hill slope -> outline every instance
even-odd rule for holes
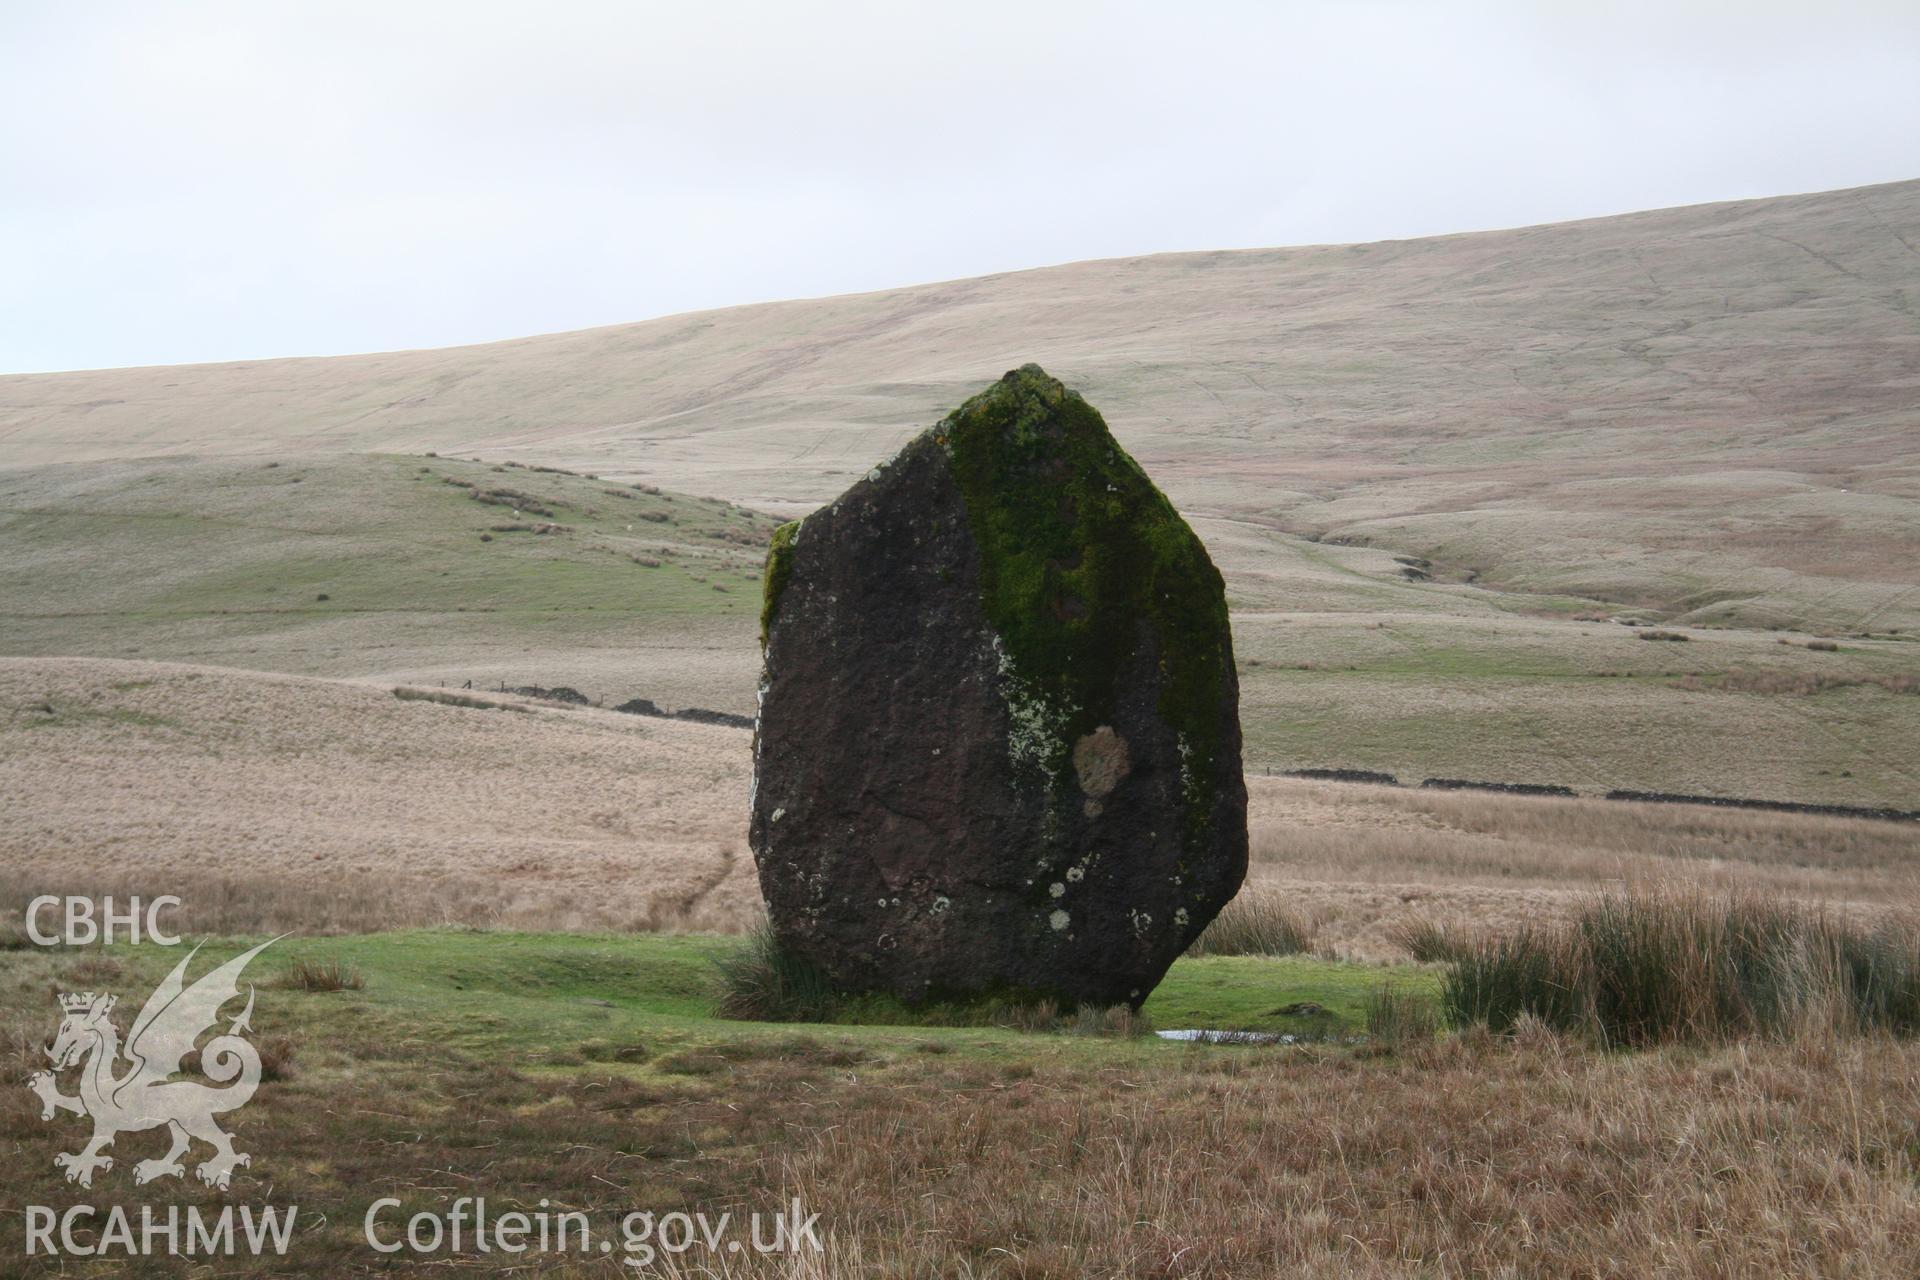
[[[1183,510],[1419,553],[1455,573],[1506,587],[1592,596],[1692,621],[1883,631],[1920,625],[1920,182],[1674,210],[1519,230],[1367,245],[1171,255],[1089,263],[855,296],[755,306],[468,348],[350,357],[0,378],[0,446],[9,465],[178,453],[446,451],[556,463],[794,510],[826,500],[914,429],[1008,366],[1036,359],[1086,393]]]
[[[743,509],[525,464],[556,462],[802,508],[832,495],[904,437],[1004,367],[1035,356],[1085,390],[1205,538],[1230,585],[1250,767],[1340,766],[1444,776],[1920,808],[1920,522],[1919,183],[1433,240],[1099,262],[869,295],[744,308],[482,347],[349,358],[0,378],[0,653],[174,660],[304,674],[440,683],[572,685],[597,698],[753,710],[756,572],[772,519]],[[1643,643],[1618,621],[1683,627],[1689,643]],[[512,463],[364,452],[400,448],[477,451]],[[1812,631],[1842,635],[1839,646],[1806,647]]]
[[[397,454],[273,459],[183,459],[55,465],[0,474],[0,654],[142,659],[459,687],[568,685],[612,706],[633,697],[750,715],[756,704],[758,571],[772,518],[705,499],[634,489],[579,475]],[[1920,808],[1920,771],[1906,745],[1920,738],[1920,646],[1896,636],[1810,649],[1804,639],[1742,629],[1688,629],[1689,642],[1644,642],[1634,614],[1577,598],[1503,592],[1479,583],[1441,581],[1386,550],[1310,541],[1243,520],[1198,516],[1194,524],[1228,579],[1249,767],[1255,771],[1334,766],[1382,770],[1416,781],[1428,775]]]
[[[516,685],[570,685],[615,702],[642,695],[667,705],[750,708],[760,569],[773,518],[724,503],[553,471],[398,455],[322,455],[270,460],[177,459],[62,465],[0,473],[0,653],[154,658],[307,674]]]

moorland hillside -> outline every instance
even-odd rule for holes
[[[1913,306],[1920,279],[1920,181],[1833,192],[1683,208],[1514,230],[1370,244],[1172,254],[1098,261],[857,295],[756,305],[472,347],[328,358],[0,377],[0,456],[7,466],[162,455],[435,452],[565,466],[795,513],[830,498],[911,433],[1007,368],[1034,359],[1087,395],[1182,509],[1298,534],[1385,546],[1433,560],[1443,573],[1519,590],[1592,596],[1688,621],[1875,631],[1920,627],[1920,343]]]

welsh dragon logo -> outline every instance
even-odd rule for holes
[[[247,964],[272,942],[252,948],[186,986],[183,978],[197,947],[153,991],[133,1023],[124,1047],[110,1015],[118,998],[109,994],[63,994],[59,998],[64,1017],[48,1054],[54,1069],[33,1074],[28,1085],[43,1100],[42,1120],[52,1120],[61,1110],[93,1119],[93,1137],[79,1152],[58,1154],[54,1161],[70,1182],[90,1188],[95,1171],[111,1171],[113,1159],[102,1153],[120,1133],[167,1127],[173,1144],[163,1157],[139,1161],[133,1168],[137,1185],[185,1174],[183,1159],[196,1139],[214,1148],[214,1154],[197,1165],[197,1178],[212,1187],[228,1189],[233,1168],[250,1163],[250,1156],[235,1151],[230,1136],[215,1123],[215,1117],[245,1105],[256,1092],[262,1071],[258,1052],[242,1033],[250,1030],[254,991],[249,986],[246,1006],[226,1030],[200,1047],[200,1072],[211,1084],[193,1079],[176,1079],[201,1034],[218,1023],[221,1008],[239,995],[238,981]],[[78,1096],[62,1095],[55,1074],[79,1066]]]

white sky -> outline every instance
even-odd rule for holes
[[[6,3],[0,9],[0,372],[436,346],[603,324],[731,303],[855,291],[1081,259],[1153,252],[1403,237],[1920,177],[1920,2],[1537,3],[978,3],[428,2]]]

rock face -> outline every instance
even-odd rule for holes
[[[820,511],[775,533],[765,577],[763,677],[750,838],[777,941],[851,991],[888,991],[909,1001],[991,995],[1137,1005],[1240,885],[1248,858],[1236,679],[1222,579],[1196,536],[1080,396],[1029,364],[976,396]]]

